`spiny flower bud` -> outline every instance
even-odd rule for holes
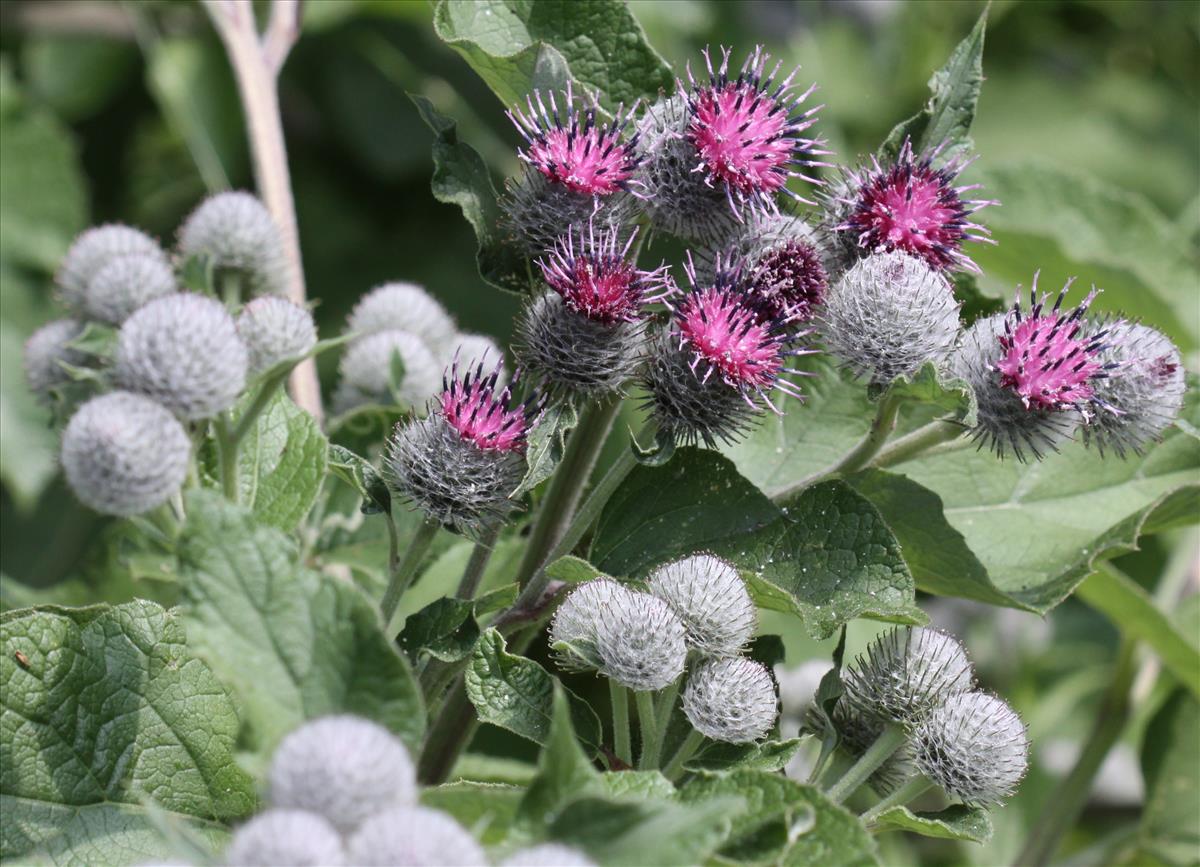
[[[273,806],[309,811],[325,818],[341,833],[349,834],[371,815],[389,806],[405,806],[417,803],[417,788],[414,767],[403,744],[385,728],[371,721],[351,715],[336,715],[308,722],[285,737],[275,752],[269,771],[269,799]]]
[[[753,635],[757,624],[756,610],[738,570],[729,562],[710,554],[696,554],[660,566],[648,577],[648,591],[667,603],[685,625],[687,645],[705,656],[729,656],[738,654]]]
[[[899,251],[921,259],[932,269],[940,271],[963,269],[979,272],[979,268],[962,250],[963,241],[992,243],[987,229],[971,221],[971,215],[995,201],[965,200],[962,196],[980,185],[954,186],[954,180],[967,165],[954,158],[936,170],[932,165],[941,149],[915,156],[910,141],[906,140],[893,165],[882,168],[876,157],[872,157],[871,166],[848,172],[838,193],[833,196],[828,208],[834,216],[833,232],[852,259],[880,251]]]
[[[764,737],[774,725],[778,712],[778,701],[774,682],[767,668],[755,661],[741,657],[730,657],[705,661],[689,676],[682,700],[683,711],[695,729],[711,739],[731,743],[748,743]]]
[[[62,365],[81,366],[88,361],[88,356],[69,345],[83,333],[84,325],[74,319],[59,319],[46,324],[33,333],[25,343],[23,357],[26,380],[30,391],[44,403],[49,403],[51,390],[70,381],[70,376]]]
[[[460,378],[455,368],[451,382],[445,385],[437,410],[428,417],[399,425],[390,441],[384,470],[390,484],[433,519],[472,537],[504,522],[518,504],[510,498],[524,476],[526,465],[523,455],[527,434],[538,408],[534,398],[523,405],[515,405],[509,388],[498,389],[499,367],[486,377],[481,364]]]
[[[173,271],[161,255],[131,254],[112,258],[96,272],[87,285],[84,296],[84,310],[90,318],[118,326],[132,313],[150,301],[174,293],[177,287]]]
[[[1123,458],[1128,450],[1141,455],[1144,444],[1158,439],[1179,413],[1186,387],[1183,364],[1179,351],[1166,335],[1146,325],[1119,320],[1107,326],[1106,345],[1098,360],[1110,371],[1107,377],[1093,380],[1094,400],[1100,406],[1083,429],[1084,441],[1089,446],[1095,445],[1103,454],[1105,448],[1112,448]]]
[[[811,157],[827,152],[820,149],[822,142],[800,135],[814,124],[819,106],[801,112],[800,106],[815,89],[815,84],[802,92],[793,91],[797,68],[779,83],[774,82],[782,64],[777,62],[768,74],[767,66],[770,56],[758,45],[744,63],[736,80],[730,80],[728,73],[730,51],[723,48],[721,62],[715,70],[707,48],[703,52],[708,74],[707,82],[697,83],[688,65],[689,88],[677,81],[678,91],[685,94],[690,115],[686,132],[699,158],[696,168],[709,186],[722,187],[731,207],[740,216],[743,206],[775,211],[775,193],[783,192],[807,202],[785,188],[789,177],[798,177],[817,185],[822,181],[797,169],[823,165]]]
[[[504,353],[493,339],[485,335],[459,333],[454,336],[447,345],[441,359],[444,368],[457,363],[462,369],[470,369],[481,363],[489,366],[504,358]]]
[[[257,197],[245,192],[236,191],[215,194],[200,204],[185,221],[179,230],[178,245],[183,257],[206,256],[218,275],[225,273],[235,274],[245,281],[251,295],[281,294],[285,291],[287,267],[280,230],[267,209]]]
[[[948,695],[969,690],[973,682],[973,671],[962,645],[954,638],[931,628],[908,627],[892,629],[878,637],[869,645],[865,656],[859,656],[844,675],[845,703],[870,720],[885,723],[895,722],[907,726],[914,725],[945,700]]]
[[[596,634],[596,650],[601,661],[600,672],[628,688],[639,691],[659,690],[672,682],[683,672],[687,654],[684,625],[666,603],[650,594],[631,591],[626,595],[616,597],[610,608],[610,616],[600,621]]]
[[[80,313],[85,312],[85,300],[88,284],[103,266],[117,256],[138,255],[151,257],[167,263],[166,254],[155,240],[145,233],[131,227],[119,224],[110,224],[88,229],[78,236],[68,250],[56,275],[56,282],[60,289],[63,301],[69,308]]]
[[[353,341],[343,355],[339,366],[340,382],[335,402],[340,413],[366,403],[389,405],[398,401],[405,408],[419,407],[437,392],[442,369],[424,341],[410,332],[393,329],[371,334]],[[398,382],[393,382],[398,360],[402,373]]]
[[[651,271],[639,269],[629,254],[638,229],[631,230],[623,244],[617,231],[599,229],[590,224],[586,230],[570,231],[560,238],[552,251],[537,261],[547,286],[559,295],[572,312],[593,322],[606,325],[637,322],[642,316],[644,305],[661,301],[675,289],[665,265]]]
[[[237,329],[248,350],[250,376],[256,376],[283,362],[304,358],[316,346],[317,336],[312,314],[306,309],[287,299],[275,295],[254,299],[245,305],[237,320]]]
[[[850,268],[830,290],[818,316],[819,329],[828,348],[857,376],[869,376],[874,383],[887,384],[899,376],[913,374],[927,361],[940,362],[950,352],[959,334],[958,306],[948,280],[919,260],[901,252],[881,252],[866,257]]]
[[[865,716],[848,700],[842,699],[834,707],[832,721],[841,739],[840,747],[854,759],[861,757],[876,741],[884,730],[885,722]],[[878,794],[885,795],[900,787],[912,777],[915,772],[909,745],[905,743],[868,778],[867,783]],[[810,712],[806,726],[807,730],[821,735],[823,730],[813,722],[813,716]]]
[[[598,668],[602,663],[596,649],[598,632],[602,623],[613,616],[615,610],[629,604],[627,597],[632,591],[609,578],[597,578],[580,585],[569,594],[555,612],[550,629],[550,645],[556,649],[561,667],[570,670],[588,670]]]
[[[441,353],[454,339],[456,332],[454,322],[443,306],[421,286],[404,282],[389,282],[375,288],[361,298],[348,317],[346,330],[364,335],[397,330],[407,332],[421,338],[435,355]]]
[[[501,862],[499,867],[596,867],[595,862],[579,850],[558,843],[545,843],[517,851]]]
[[[948,697],[944,704],[932,712],[915,731],[912,748],[914,762],[921,773],[937,784],[949,795],[970,805],[988,807],[1002,802],[1014,793],[1028,766],[1028,737],[1022,720],[1006,703],[995,697],[982,692],[965,692]]]
[[[359,867],[465,867],[479,867],[488,863],[485,853],[473,837],[444,812],[421,807],[394,807],[381,811],[366,821],[348,841],[348,862]]]
[[[125,517],[141,514],[165,503],[181,486],[187,473],[191,449],[190,439],[179,421],[160,405],[142,396],[123,392],[115,392],[90,399],[75,412],[63,432],[61,461],[69,485],[83,503],[98,512]]]
[[[335,867],[346,863],[342,841],[336,830],[320,816],[299,810],[272,809],[258,815],[237,829],[225,853],[223,862],[231,867],[266,867],[270,865],[293,867]]]
[[[222,304],[211,298],[190,293],[178,293],[154,300],[133,313],[124,323],[119,332],[115,364],[116,379],[123,387],[150,397],[184,419],[208,419],[233,405],[244,386],[248,365],[247,350],[238,334],[235,323]]]

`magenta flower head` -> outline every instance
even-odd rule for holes
[[[517,405],[509,388],[499,388],[500,365],[485,375],[482,362],[461,376],[454,366],[433,411],[425,418],[416,418],[398,424],[390,440],[384,464],[385,479],[398,494],[411,501],[430,518],[474,538],[504,522],[518,504],[509,498],[519,485],[527,468],[524,456],[527,436],[538,406],[536,397]]]
[[[800,107],[815,89],[815,85],[800,93],[793,84],[798,68],[777,84],[780,61],[767,73],[768,55],[761,46],[756,46],[733,81],[728,77],[730,50],[722,48],[722,60],[715,70],[709,50],[703,51],[709,79],[696,83],[689,65],[686,98],[691,115],[687,131],[699,158],[697,169],[711,187],[722,187],[733,210],[739,215],[743,205],[774,212],[776,194],[782,191],[799,198],[785,188],[789,178],[795,176],[819,185],[820,180],[803,173],[803,167],[823,165],[812,158],[827,152],[820,149],[823,142],[802,136],[815,122],[820,106],[801,111]],[[681,93],[686,92],[682,81],[677,84]]]
[[[967,165],[953,158],[938,169],[933,166],[941,148],[919,155],[914,154],[910,141],[906,140],[892,165],[881,166],[877,157],[872,157],[870,166],[848,172],[841,191],[832,197],[833,233],[841,237],[841,245],[851,261],[877,251],[900,251],[924,260],[931,268],[941,271],[965,269],[979,273],[979,268],[961,249],[965,241],[993,243],[986,228],[972,221],[974,212],[997,202],[962,198],[980,185],[955,186],[956,177]]]

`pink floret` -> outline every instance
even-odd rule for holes
[[[490,374],[484,377],[481,364],[460,378],[456,367],[452,372],[452,378],[444,386],[440,399],[441,413],[449,425],[465,440],[471,441],[481,449],[491,451],[524,452],[529,423],[526,405],[511,406],[512,398],[509,388],[497,389],[499,366]]]
[[[690,293],[679,309],[679,326],[682,337],[695,353],[698,361],[703,360],[732,386],[764,391],[774,385],[784,364],[784,352],[779,339],[771,333],[771,326],[760,322],[755,310],[744,302],[740,294],[726,288],[712,287]]]
[[[641,270],[630,260],[629,251],[637,232],[630,233],[624,245],[619,245],[619,233],[615,230],[596,232],[591,227],[586,231],[572,232],[560,239],[550,253],[537,261],[548,286],[560,295],[571,310],[593,321],[608,325],[640,319],[643,305],[664,299],[674,289],[665,266],[651,271]]]
[[[698,93],[690,130],[697,152],[711,176],[744,193],[777,191],[786,183],[789,165],[793,157],[793,142],[785,134],[788,128],[788,117],[769,96],[759,94],[749,82],[731,82],[721,89],[707,88]]]

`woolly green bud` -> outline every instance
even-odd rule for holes
[[[365,822],[348,842],[349,862],[359,867],[476,867],[488,864],[486,854],[472,836],[445,813],[421,807],[393,807],[378,813]]]
[[[237,320],[237,330],[248,350],[249,372],[252,376],[260,374],[283,362],[297,360],[306,356],[316,344],[317,334],[311,312],[285,298],[269,296],[252,300],[244,306]]]
[[[120,325],[132,313],[152,300],[174,293],[177,287],[174,274],[169,264],[158,255],[133,254],[114,257],[96,272],[87,285],[84,296],[84,310],[90,318],[113,325]]]
[[[132,314],[121,327],[118,337],[115,366],[116,379],[124,388],[149,396],[185,420],[209,418],[233,406],[245,384],[248,364],[246,348],[239,336],[234,321],[220,303],[209,297],[186,293],[179,293],[152,301]]]
[[[59,319],[46,324],[33,333],[25,343],[23,358],[26,378],[29,389],[42,402],[48,405],[51,390],[70,381],[70,376],[62,365],[82,366],[89,358],[83,353],[70,347],[70,343],[80,336],[84,327],[79,321],[68,319]]]
[[[757,625],[756,610],[738,570],[729,562],[710,554],[697,554],[665,564],[654,571],[648,579],[648,592],[666,601],[685,626],[687,645],[706,656],[737,656],[753,635]]]
[[[334,828],[319,816],[298,810],[275,809],[264,812],[237,829],[224,856],[224,863],[233,867],[335,867],[346,863],[341,839]]]
[[[453,320],[441,304],[419,285],[402,282],[390,282],[376,287],[360,299],[348,318],[347,331],[368,335],[388,331],[404,331],[419,337],[434,354],[439,356],[454,341],[456,330]]]
[[[68,250],[56,275],[56,281],[61,292],[63,302],[74,311],[81,313],[85,312],[85,300],[88,284],[104,265],[116,257],[132,255],[145,256],[157,259],[167,265],[166,254],[154,239],[139,230],[120,224],[109,224],[86,230],[76,238]]]
[[[253,295],[280,294],[286,291],[287,267],[280,230],[267,209],[255,196],[245,192],[222,192],[214,195],[202,202],[185,221],[179,230],[178,245],[183,257],[206,256],[218,275],[231,274],[239,276]]]
[[[181,486],[187,473],[191,447],[190,439],[180,423],[167,410],[145,397],[124,392],[115,392],[88,400],[72,417],[63,433],[61,461],[68,483],[83,503],[98,512],[119,516],[131,516],[146,512],[166,502]]]
[[[601,619],[596,634],[596,651],[601,662],[600,671],[622,685],[638,691],[658,690],[673,682],[683,671],[687,654],[684,626],[667,603],[649,594],[631,591],[624,595],[616,596],[610,608],[611,616]]]
[[[774,725],[778,714],[778,701],[774,682],[767,668],[755,661],[741,657],[729,657],[706,661],[691,674],[683,694],[682,704],[685,715],[697,731],[715,740],[732,743],[748,743],[764,737]]]
[[[552,646],[558,645],[560,667],[570,670],[587,670],[599,668],[602,663],[596,649],[597,637],[602,623],[613,616],[614,610],[630,603],[627,598],[632,591],[620,584],[607,578],[597,578],[580,585],[569,594],[555,612],[550,629],[550,642]]]
[[[576,849],[558,843],[546,843],[517,851],[500,863],[500,867],[596,867],[595,863],[585,854]]]
[[[370,403],[389,405],[397,401],[407,408],[420,407],[439,390],[443,369],[422,339],[406,331],[386,330],[354,340],[343,355],[339,368],[341,378],[337,397],[338,411],[345,411],[359,405]],[[397,358],[404,372],[397,383],[392,383]]]

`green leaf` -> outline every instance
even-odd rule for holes
[[[478,153],[468,145],[459,141],[455,122],[439,113],[426,97],[409,94],[422,118],[434,133],[433,155],[434,169],[431,186],[434,197],[440,202],[457,205],[474,230],[478,244],[477,261],[478,271],[485,281],[498,288],[513,292],[522,292],[530,287],[530,270],[525,257],[515,245],[504,238],[500,224],[501,211],[497,202],[498,197],[488,168]]]
[[[466,691],[481,720],[507,729],[538,744],[546,745],[551,737],[553,706],[557,680],[539,664],[529,659],[508,653],[504,639],[496,629],[489,629],[476,644],[470,665],[465,674]],[[601,734],[599,719],[589,705],[559,685],[569,702],[573,728],[580,740],[593,752],[599,749]]]
[[[895,127],[888,136],[880,150],[883,155],[894,159],[905,139],[911,139],[914,150],[918,153],[944,144],[943,158],[969,151],[973,145],[969,135],[983,81],[982,62],[988,10],[987,6],[968,36],[957,45],[945,65],[934,73],[928,83],[932,98],[923,110]]]
[[[963,805],[953,805],[941,811],[914,813],[904,806],[893,807],[880,813],[873,822],[877,830],[903,830],[929,837],[984,843],[991,839],[993,828],[987,811],[980,808]]]
[[[296,544],[279,530],[258,524],[251,515],[208,491],[193,491],[187,498],[188,521],[178,545],[191,643],[241,699],[254,745],[265,754],[285,734],[307,719],[336,712],[353,713],[375,720],[400,735],[414,751],[420,744],[425,714],[420,691],[405,660],[384,633],[375,606],[352,584],[310,571],[298,564]]]
[[[58,472],[58,458],[55,439],[50,426],[50,413],[41,407],[28,389],[23,374],[23,347],[25,336],[6,321],[0,321],[0,478],[20,509],[31,509],[44,489]],[[0,282],[5,299],[10,298],[9,269],[0,267]]]
[[[557,560],[547,566],[544,571],[549,578],[568,583],[582,583],[603,576],[602,572],[583,559],[568,555]]]
[[[1200,740],[1195,736],[1200,727],[1200,703],[1183,689],[1176,689],[1152,719],[1143,737],[1142,766],[1146,788],[1146,797],[1139,834],[1142,849],[1167,864],[1194,864],[1196,852],[1200,849]]]
[[[552,475],[562,458],[568,434],[578,423],[578,414],[573,405],[567,402],[561,402],[546,409],[529,435],[526,455],[527,471],[520,484],[511,496],[515,497],[532,490]]]
[[[564,689],[556,683],[553,688],[551,718],[549,733],[540,756],[537,774],[528,786],[518,811],[518,821],[527,828],[540,829],[546,826],[568,801],[589,792],[602,791],[601,776],[589,760],[576,737],[572,721],[573,713]]]
[[[675,796],[675,787],[658,770],[648,771],[627,770],[606,773],[602,775],[601,780],[605,792],[612,798],[641,800],[654,799],[669,799]]]
[[[687,769],[695,771],[720,771],[743,770],[778,771],[783,770],[803,746],[802,738],[791,738],[780,741],[769,741],[759,744],[734,744],[713,742],[698,755],[684,764]]]
[[[127,85],[130,73],[136,68],[138,55],[135,44],[115,39],[79,34],[58,35],[33,33],[23,46],[22,59],[30,89],[60,116],[72,121],[82,120],[97,113]]]
[[[340,445],[330,444],[328,457],[330,469],[358,491],[363,500],[362,510],[366,514],[374,514],[391,511],[391,498],[390,491],[382,475],[369,461]]]
[[[644,33],[625,2],[576,3],[565,0],[439,0],[433,13],[436,34],[460,53],[507,107],[515,104],[535,88],[562,87],[566,73],[589,92],[598,91],[602,105],[611,111],[620,103],[630,104],[639,98],[653,100],[660,88],[670,90],[674,80],[669,67],[647,42]],[[551,48],[565,66],[561,81],[548,81],[538,62],[545,50]]]
[[[472,601],[445,597],[435,601],[408,618],[398,640],[412,662],[417,662],[420,657],[425,654],[446,662],[457,662],[471,655],[480,636],[480,630],[474,616],[474,605]]]
[[[508,835],[514,822],[524,791],[520,786],[461,781],[421,790],[421,805],[448,813],[464,827],[469,829],[487,847],[503,842]]]
[[[314,503],[324,481],[328,457],[328,442],[313,417],[295,405],[281,388],[261,413],[242,441],[238,455],[239,501],[249,506],[259,522],[290,531],[306,516]]]
[[[0,722],[4,769],[0,784],[0,858],[61,863],[138,863],[170,856],[141,801],[147,797],[200,832],[215,847],[222,843],[225,831],[211,820],[244,817],[255,807],[254,783],[233,760],[239,722],[232,700],[212,671],[185,648],[184,628],[176,612],[143,600],[114,607],[25,609],[0,616]]]

